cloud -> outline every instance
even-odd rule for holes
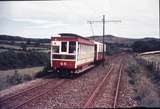
[[[29,19],[25,18],[15,18],[11,19],[13,21],[20,22],[24,22],[28,23],[26,22],[37,24],[42,24],[49,23],[51,21],[37,19],[31,19],[27,18]]]
[[[49,22],[49,23],[41,25],[35,26],[31,26],[27,28],[31,28],[36,29],[40,28],[44,28],[44,29],[56,27],[57,28],[61,27],[62,28],[65,26],[69,26],[71,24],[67,24],[55,22]]]
[[[105,14],[107,20],[117,19],[123,21],[120,23],[106,23],[106,34],[115,34],[118,36],[134,37],[138,34],[142,35],[151,34],[159,35],[159,0],[67,0],[65,1],[24,1],[0,2],[0,14],[1,12],[0,21],[0,28],[0,34],[5,33],[5,34],[9,33],[13,33],[19,35],[24,35],[28,37],[43,36],[48,35],[48,33],[67,32],[71,32],[81,34],[93,35],[90,29],[90,25],[86,22],[89,20],[102,20],[102,15]],[[95,35],[102,35],[102,27],[101,23],[94,23],[93,26]]]

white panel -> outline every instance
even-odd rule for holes
[[[79,46],[80,48],[77,56],[78,56],[77,66],[78,65],[83,64],[89,62],[93,62],[94,60],[94,46],[86,45],[84,45],[80,44]]]

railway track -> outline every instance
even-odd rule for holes
[[[120,96],[118,96],[120,88],[120,85],[122,73],[123,65],[121,65],[120,69],[117,83],[116,87],[115,98],[114,96],[113,108],[116,108],[118,100],[118,97]]]
[[[16,105],[18,106],[11,108],[13,109],[17,109],[24,105],[33,101],[33,100],[38,98],[41,97],[41,96],[46,94],[53,89],[57,88],[59,86],[65,82],[66,80],[63,79],[59,81],[53,86],[51,87],[53,88],[51,88],[46,91],[35,96],[20,104],[21,105]]]
[[[5,102],[10,99],[18,96],[22,96],[22,94],[26,93],[28,91],[33,90],[37,88],[41,87],[48,84],[51,80],[47,80],[49,81],[45,81],[44,83],[40,84],[36,85],[38,84],[33,84],[35,85],[31,86],[28,88],[15,93],[6,97],[4,97],[0,99],[0,103]]]
[[[126,85],[127,81],[128,83],[127,72],[124,70],[122,75],[121,76],[121,81],[120,79],[121,83],[120,81],[119,92],[118,90],[119,93],[117,98],[116,107],[115,108],[127,107],[125,106],[130,107],[129,103],[130,105],[131,103],[129,99],[127,99],[126,94],[127,96],[126,92],[127,94],[127,87],[126,89],[127,83]],[[124,69],[127,69],[127,65],[125,63],[123,66],[123,70]]]
[[[113,68],[113,67],[111,64],[109,67],[109,71],[108,72],[101,82],[100,82],[96,88],[87,101],[84,106],[84,108],[88,108],[92,103],[97,94],[100,90],[100,89],[106,80],[109,76]]]
[[[100,79],[96,82],[94,87],[92,88],[93,92],[92,92],[86,96],[83,97],[82,104],[78,106],[80,106],[86,108],[95,107],[97,106],[95,102],[98,101],[99,98],[97,97],[103,97],[102,94],[104,94],[105,87],[106,87],[110,81],[110,83],[114,83],[109,88],[107,87],[107,90],[112,90],[108,92],[114,92],[112,93],[108,93],[106,94],[110,95],[111,100],[108,102],[103,102],[111,105],[107,107],[109,107],[115,108],[119,107],[119,98],[123,98],[120,96],[119,97],[119,93],[121,89],[121,78],[123,73],[124,65],[123,65],[121,56],[115,60],[113,56],[113,58],[112,62],[107,68],[105,73],[101,68],[98,72],[100,71],[104,72],[104,73],[105,76],[100,77],[103,79]],[[48,92],[50,93],[51,91],[55,92],[55,89],[60,88],[64,90],[65,89],[61,88],[62,84],[67,80],[65,79],[61,79],[55,78],[55,80],[50,80],[46,81],[40,85],[37,85],[23,91],[17,93],[9,97],[2,99],[1,98],[0,105],[2,100],[2,103],[6,103],[5,105],[1,105],[3,106],[2,109],[16,109],[27,108],[25,107],[34,105],[41,100],[38,99],[42,99]],[[65,99],[69,102],[68,103],[73,100]],[[58,97],[53,94],[53,98]],[[44,105],[46,104],[44,102],[40,102]],[[66,82],[69,84],[70,84],[70,82]],[[66,95],[62,95],[62,97],[64,96]],[[104,105],[100,105],[98,106],[102,106]],[[59,102],[61,102],[64,100],[62,99],[63,100]],[[79,93],[76,94],[79,95]],[[75,102],[74,106],[76,104]],[[53,104],[55,103],[54,101]],[[72,104],[71,106],[73,106]],[[104,106],[106,107],[108,106]],[[86,98],[87,97],[89,98]]]
[[[65,79],[55,79],[53,80],[49,80],[42,84],[37,86],[32,87],[23,91],[17,93],[9,97],[5,98],[2,100],[1,100],[2,102],[0,103],[1,105],[2,107],[3,105],[2,109],[4,108],[4,109],[8,108],[6,109],[17,109],[26,104],[32,102],[32,100],[36,99],[40,97],[45,94],[46,94],[51,90],[56,88],[66,81]],[[29,95],[30,94],[32,95]]]
[[[93,104],[97,99],[96,97],[99,95],[100,95],[105,92],[102,92],[104,84],[109,82],[110,78],[110,77],[115,69],[113,69],[117,67],[116,66],[112,64],[112,65],[109,66],[109,69],[106,75],[103,79],[97,86],[90,96],[86,101],[86,102],[83,107],[86,108],[94,107]],[[115,84],[116,87],[112,87],[114,88],[114,92],[115,92],[112,97],[112,102],[107,102],[111,104],[112,108],[116,108],[117,103],[118,101],[117,102],[119,95],[118,97],[120,85],[122,73],[123,67],[122,63],[122,59],[120,59],[120,63],[118,71],[119,72],[117,78],[118,76],[118,79]]]

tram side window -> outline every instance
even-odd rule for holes
[[[67,52],[67,42],[62,42],[61,49],[62,52]]]
[[[52,52],[55,53],[59,53],[59,46],[52,46]]]
[[[76,49],[76,42],[71,41],[70,43],[69,41],[69,53],[75,53]]]

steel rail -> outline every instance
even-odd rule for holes
[[[113,108],[116,108],[117,101],[119,92],[119,87],[120,85],[122,72],[123,64],[120,66],[119,77],[118,75],[118,80],[116,88],[116,91],[113,104]]]
[[[109,76],[113,68],[113,66],[111,64],[109,67],[109,70],[105,77],[103,79],[98,85],[92,94],[87,101],[84,106],[84,108],[88,108],[91,104],[94,98],[97,94],[104,83]]]
[[[17,106],[10,109],[16,109],[32,101],[37,98],[42,97],[40,96],[44,95],[53,89],[57,88],[59,86],[67,80],[62,79],[64,80],[57,81],[59,82],[55,84],[54,87],[51,88],[46,91],[35,96],[29,99]]]
[[[18,92],[17,93],[12,95],[0,100],[0,102],[4,102],[8,100],[9,99],[13,98],[14,97],[20,96],[26,92],[34,89],[38,88],[47,84],[51,81],[53,80],[48,80],[48,81],[43,83],[43,84],[38,85],[34,85],[34,87],[31,87],[25,90]]]

